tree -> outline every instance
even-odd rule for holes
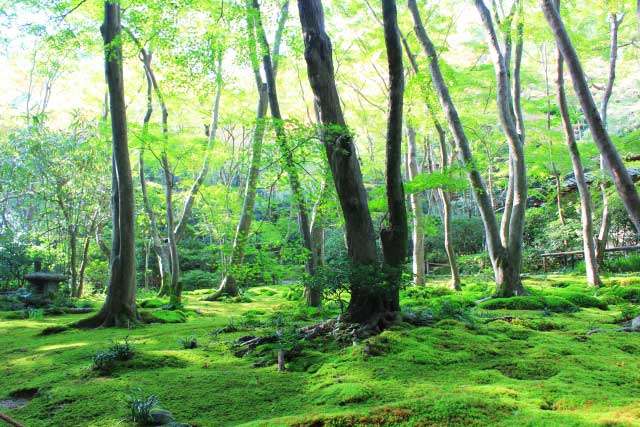
[[[395,0],[382,0],[382,6],[385,43],[388,61],[389,77],[389,103],[387,123],[386,148],[386,190],[389,220],[388,225],[380,231],[380,235],[383,252],[384,262],[387,268],[386,279],[388,283],[389,291],[390,311],[399,311],[398,288],[402,273],[402,267],[407,257],[408,229],[404,188],[402,180],[402,143],[404,84],[404,70],[402,58],[402,48],[397,21],[397,13]]]
[[[585,263],[586,268],[587,284],[598,287],[601,283],[598,272],[598,264],[596,260],[596,253],[593,224],[591,198],[589,187],[586,181],[581,159],[576,141],[570,116],[564,86],[563,57],[558,50],[557,63],[557,88],[558,102],[564,133],[576,180],[580,199],[582,231]],[[559,8],[559,0],[556,0],[557,7]]]
[[[508,137],[513,177],[514,196],[513,210],[509,215],[510,219],[503,221],[503,228],[506,232],[501,234],[489,195],[484,186],[458,113],[450,95],[438,62],[438,55],[425,29],[415,0],[408,0],[408,5],[413,18],[415,32],[428,60],[428,65],[434,87],[457,146],[463,165],[467,171],[468,178],[477,204],[481,214],[486,234],[487,247],[492,264],[497,287],[495,295],[501,297],[527,294],[520,280],[520,269],[524,207],[526,200],[526,177],[524,173],[524,160],[519,136],[515,130],[509,103],[509,86],[504,58],[500,53],[495,33],[489,32],[490,46],[494,60],[498,82],[500,118]],[[481,16],[486,22],[486,13],[481,12]],[[521,198],[524,193],[525,199]]]
[[[633,182],[616,149],[612,142],[601,117],[597,110],[593,97],[589,89],[582,66],[559,14],[552,0],[541,0],[541,6],[546,18],[572,78],[575,93],[579,100],[591,133],[600,153],[604,158],[606,167],[610,172],[619,195],[637,231],[640,232],[640,198]]]
[[[112,136],[112,243],[109,280],[106,299],[102,309],[94,316],[75,323],[80,327],[111,326],[121,327],[137,321],[138,317],[135,300],[136,291],[135,266],[134,200],[132,176],[129,157],[122,63],[121,26],[120,19],[120,4],[106,0],[104,4],[104,21],[101,27],[101,31],[104,41],[105,71],[109,94]]]
[[[305,48],[304,53],[309,81],[318,107],[321,124],[321,138],[323,142],[345,223],[347,251],[354,271],[364,272],[374,269],[377,263],[376,240],[359,163],[356,155],[352,136],[346,125],[335,81],[331,43],[324,26],[324,12],[321,0],[297,0]],[[366,274],[352,274],[350,282],[351,297],[346,315],[348,320],[377,327],[382,326],[396,315],[389,312],[391,302],[380,283],[373,282]]]
[[[235,233],[230,256],[229,267],[225,272],[217,292],[206,299],[214,300],[223,295],[234,296],[238,295],[238,286],[234,270],[242,266],[244,255],[253,218],[262,154],[262,148],[265,130],[265,120],[268,104],[267,84],[263,81],[260,71],[260,66],[256,36],[256,27],[255,11],[251,8],[247,8],[246,14],[249,56],[258,94],[255,123],[252,138],[250,165],[244,192],[244,198],[240,218]],[[277,30],[275,35],[273,64],[274,74],[277,74],[279,55],[279,48],[288,12],[289,1],[285,1],[283,4]]]

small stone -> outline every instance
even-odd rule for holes
[[[150,411],[149,415],[152,421],[153,425],[165,425],[173,422],[174,418],[173,414],[170,411],[162,409],[157,409]]]
[[[635,318],[631,321],[631,327],[634,329],[640,329],[640,316],[639,316]]]

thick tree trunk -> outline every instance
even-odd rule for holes
[[[274,69],[269,45],[260,16],[260,7],[257,0],[253,0],[252,7],[255,11],[255,22],[259,45],[262,51],[262,62],[267,84],[267,91],[271,115],[274,120],[274,126],[277,140],[283,160],[283,166],[288,175],[294,203],[297,209],[298,223],[303,245],[308,254],[305,264],[306,273],[314,276],[316,269],[316,264],[313,254],[313,249],[309,216],[305,198],[293,155],[292,149],[287,138],[281,113],[278,97]]]
[[[598,266],[596,258],[592,213],[591,197],[589,187],[586,181],[579,152],[575,138],[569,112],[564,86],[563,59],[561,53],[558,51],[557,68],[557,81],[558,103],[567,145],[572,163],[574,174],[576,179],[581,206],[581,215],[584,255],[586,269],[587,283],[593,286],[599,286],[601,283],[598,272]]]
[[[332,57],[332,49],[330,40],[324,29],[324,14],[321,0],[298,0],[298,6],[304,42],[308,76],[319,110],[321,122],[323,126],[321,134],[345,222],[346,238],[348,255],[353,264],[353,270],[374,268],[377,263],[376,238],[368,206],[367,197],[352,137],[345,122],[336,86]],[[351,297],[346,316],[351,321],[366,324],[372,321],[379,321],[377,326],[385,327],[383,317],[395,317],[388,312],[388,302],[381,283],[375,282],[360,275],[354,275],[350,283]]]
[[[135,271],[134,196],[127,137],[126,106],[124,96],[124,85],[122,69],[122,48],[119,42],[121,32],[120,19],[120,5],[106,0],[104,4],[105,16],[101,30],[104,40],[106,80],[108,84],[112,125],[113,151],[112,195],[113,233],[109,281],[105,304],[96,316],[80,321],[76,325],[82,327],[107,326],[127,326],[138,319],[135,301],[136,288],[135,283]]]
[[[564,59],[571,76],[575,92],[579,100],[593,138],[601,154],[604,158],[606,167],[611,173],[617,190],[637,231],[640,232],[640,198],[632,180],[617,151],[611,140],[600,115],[597,110],[593,97],[590,91],[580,62],[562,21],[552,0],[541,0],[541,6]]]
[[[391,311],[399,311],[399,288],[402,275],[402,268],[407,258],[408,230],[404,188],[402,178],[402,134],[403,118],[404,84],[403,49],[400,41],[395,0],[382,0],[382,11],[389,75],[389,102],[386,139],[386,193],[389,219],[388,224],[380,232],[384,261],[387,270],[386,275]]]
[[[422,196],[418,193],[412,193],[409,197],[411,207],[413,214],[413,226],[412,235],[413,247],[412,260],[413,282],[415,286],[424,286],[425,282],[425,267],[424,244],[424,213],[422,203]],[[411,126],[407,124],[407,167],[409,180],[413,180],[420,173],[418,165],[417,154],[416,134],[415,129]]]
[[[414,21],[414,29],[426,55],[429,59],[428,66],[438,98],[457,146],[460,157],[466,170],[473,193],[484,224],[488,250],[493,267],[497,287],[496,296],[504,296],[521,295],[526,294],[522,286],[519,274],[519,257],[516,267],[510,261],[511,255],[502,244],[498,225],[488,193],[485,188],[471,152],[470,146],[457,111],[448,90],[438,63],[438,55],[424,28],[415,0],[408,0],[408,5]],[[514,223],[514,228],[518,229],[518,224]],[[500,90],[504,92],[504,87]]]

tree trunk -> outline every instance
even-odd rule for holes
[[[391,311],[399,311],[399,290],[402,274],[402,268],[407,258],[408,230],[404,188],[402,178],[402,141],[404,82],[403,51],[399,35],[395,0],[382,0],[382,9],[385,43],[388,61],[389,79],[389,102],[386,139],[386,194],[389,218],[388,225],[381,229],[380,234],[384,260],[387,271],[386,276]]]
[[[617,59],[618,33],[619,26],[624,18],[624,14],[618,19],[617,14],[613,13],[608,15],[610,23],[610,53],[608,78],[601,104],[600,113],[604,127],[607,128],[607,116],[608,104],[612,94],[615,77]],[[603,208],[602,218],[599,233],[596,239],[596,258],[599,266],[602,267],[604,262],[605,251],[611,224],[611,215],[606,187],[605,159],[601,154],[600,159],[600,165],[602,172],[600,186],[602,194]]]
[[[330,40],[324,29],[324,14],[321,0],[299,0],[298,5],[305,49],[304,55],[307,66],[308,77],[318,106],[322,125],[321,133],[333,179],[345,221],[346,239],[349,257],[352,262],[354,270],[374,268],[377,263],[376,239],[367,201],[367,194],[363,183],[362,176],[351,133],[346,126],[336,86],[332,57],[332,49]],[[345,318],[351,321],[365,324],[388,315],[381,283],[354,273],[350,281],[351,297]],[[384,327],[384,321],[375,326]]]
[[[317,200],[314,204],[312,211],[311,226],[312,249],[317,268],[325,265],[325,250],[324,246],[325,242],[325,229],[324,227],[326,218],[326,201],[329,192],[329,188],[326,177],[322,182]],[[305,294],[308,306],[316,307],[320,307],[322,303],[322,291],[317,289],[309,288],[305,288]]]
[[[592,286],[600,286],[601,282],[598,272],[598,266],[596,258],[592,213],[591,197],[589,187],[586,181],[579,152],[575,138],[569,112],[564,86],[563,59],[561,53],[558,51],[557,66],[557,81],[558,103],[567,145],[569,152],[578,189],[581,206],[581,215],[584,255],[586,269],[587,283]],[[559,0],[556,0],[558,5],[559,8]]]
[[[443,208],[444,240],[444,245],[450,267],[451,275],[451,287],[455,290],[461,290],[461,283],[452,237],[452,217],[451,194],[449,190],[444,188],[439,188],[438,192],[442,202]],[[440,124],[436,122],[436,127],[440,144],[442,171],[446,173],[448,168],[449,159],[447,154],[446,139],[445,133]]]
[[[120,5],[106,0],[104,4],[105,16],[101,30],[104,41],[106,79],[108,84],[112,125],[113,152],[112,157],[112,196],[113,230],[109,281],[105,303],[97,315],[75,323],[80,327],[111,326],[129,326],[131,322],[136,322],[138,318],[135,301],[136,288],[135,283],[135,271],[134,196],[127,137],[126,106],[124,96],[124,86],[122,68],[122,48],[119,42],[121,33],[120,18]]]
[[[640,232],[640,198],[632,180],[617,151],[611,140],[600,115],[597,110],[593,97],[590,91],[580,62],[562,21],[554,5],[552,0],[541,0],[542,9],[547,20],[571,75],[575,93],[579,100],[593,138],[601,154],[604,158],[606,167],[611,173],[617,190],[637,231]]]
[[[418,193],[413,193],[409,196],[411,208],[413,213],[413,228],[412,232],[413,250],[412,259],[413,281],[415,286],[424,286],[425,282],[425,266],[424,243],[424,213],[422,203],[422,196]],[[418,166],[416,136],[415,129],[411,126],[407,124],[407,166],[409,179],[412,180],[420,173]]]
[[[283,159],[283,166],[288,175],[295,206],[297,210],[299,229],[304,247],[308,253],[305,265],[306,272],[311,275],[315,274],[316,264],[313,254],[310,223],[305,198],[291,148],[287,138],[281,113],[277,92],[274,68],[269,46],[260,16],[260,7],[257,0],[252,0],[254,5],[250,6],[255,10],[255,22],[259,45],[262,51],[262,62],[267,84],[267,91],[271,115],[274,120],[274,126],[277,140]]]
[[[502,244],[498,225],[488,193],[485,189],[480,174],[476,165],[465,133],[460,119],[445,82],[439,66],[437,53],[425,30],[415,0],[408,0],[408,5],[414,21],[414,29],[426,55],[429,59],[428,66],[438,98],[457,146],[463,165],[467,171],[468,178],[483,221],[486,235],[487,245],[493,268],[497,287],[496,296],[526,295],[519,276],[520,259],[517,259],[517,267],[510,260],[511,256]]]
[[[236,278],[237,270],[242,264],[252,222],[258,183],[265,127],[264,121],[268,106],[267,86],[263,81],[260,72],[260,64],[258,59],[255,22],[255,18],[250,12],[246,16],[247,21],[248,43],[250,60],[258,92],[258,102],[256,116],[256,122],[253,133],[252,140],[250,166],[244,193],[243,207],[235,234],[230,257],[229,264],[216,293],[206,298],[208,300],[215,300],[224,295],[237,296],[239,291]],[[279,49],[282,35],[288,12],[288,0],[283,3],[275,36],[273,70],[276,75],[279,56]]]

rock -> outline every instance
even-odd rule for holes
[[[631,327],[634,329],[640,329],[640,316],[639,316],[635,318],[631,321]]]
[[[174,418],[173,414],[170,411],[162,409],[154,409],[156,410],[151,410],[149,414],[152,421],[153,425],[166,425],[173,422]]]

